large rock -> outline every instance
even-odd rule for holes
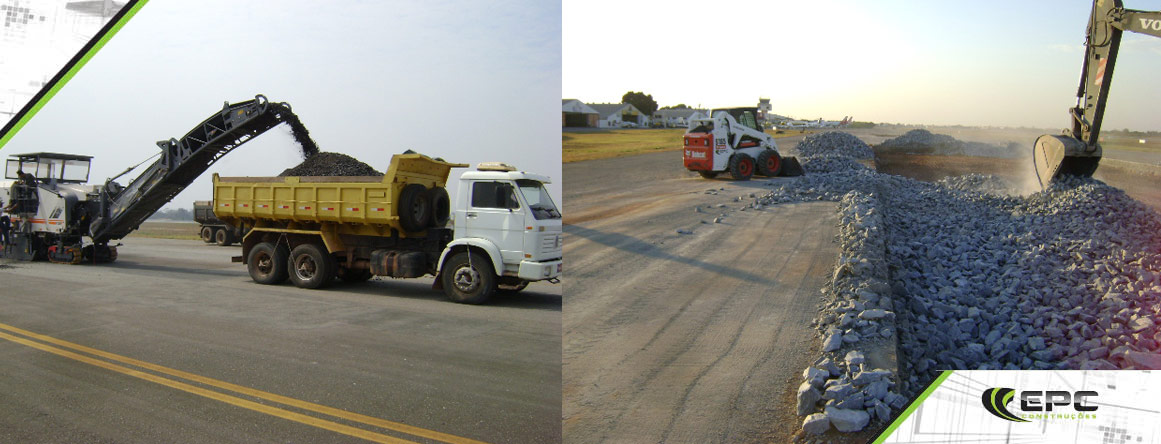
[[[799,416],[803,416],[815,411],[817,402],[821,399],[821,395],[817,389],[808,382],[803,382],[798,389],[797,396],[797,411]]]
[[[829,352],[837,350],[842,346],[843,342],[842,334],[838,329],[834,329],[826,336],[823,342],[823,348],[822,346],[824,352]]]
[[[870,418],[869,414],[863,410],[842,409],[833,407],[827,407],[825,411],[827,417],[832,425],[838,430],[842,432],[855,432],[863,430],[869,422]]]
[[[1125,360],[1131,363],[1134,367],[1138,369],[1161,370],[1161,354],[1136,351],[1129,351],[1124,352]]]
[[[814,387],[822,387],[829,375],[828,371],[813,367],[809,367],[803,371],[803,378]]]
[[[817,435],[824,433],[830,429],[830,421],[826,414],[820,413],[814,413],[806,417],[803,422],[802,429],[805,433]]]

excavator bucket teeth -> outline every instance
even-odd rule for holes
[[[1036,175],[1039,182],[1043,188],[1047,188],[1054,180],[1066,175],[1091,177],[1098,165],[1101,157],[1102,151],[1099,145],[1090,150],[1082,141],[1068,136],[1044,135],[1037,139],[1033,149],[1033,158]]]
[[[778,175],[786,177],[800,176],[804,174],[804,170],[797,158],[791,156],[791,157],[782,157],[782,166]]]

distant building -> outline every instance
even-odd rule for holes
[[[599,124],[599,113],[595,110],[584,103],[576,99],[562,99],[562,127],[597,127]]]
[[[652,117],[654,126],[672,128],[687,127],[690,120],[699,119],[703,119],[707,117],[707,111],[703,110],[684,108],[678,109],[666,109],[655,111]]]
[[[629,126],[643,127],[648,125],[649,121],[647,116],[631,104],[625,103],[619,104],[590,104],[589,106],[599,113],[598,126],[602,128],[619,128]]]

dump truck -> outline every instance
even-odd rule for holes
[[[562,217],[543,185],[550,182],[549,177],[516,170],[507,164],[484,163],[460,176],[453,210],[446,187],[451,169],[470,165],[446,162],[419,154],[396,154],[383,176],[213,177],[214,212],[224,223],[251,227],[242,241],[242,255],[232,259],[246,264],[251,278],[259,284],[279,284],[288,280],[299,288],[320,289],[337,280],[352,282],[366,281],[373,276],[412,278],[435,275],[434,288],[443,290],[451,301],[474,304],[486,302],[497,290],[518,291],[534,280],[557,283],[562,270]]]
[[[248,227],[242,226],[235,227],[217,218],[213,211],[213,201],[195,201],[193,205],[193,211],[194,221],[199,224],[198,232],[203,242],[208,243],[215,243],[220,246],[229,246],[242,239],[248,231]]]

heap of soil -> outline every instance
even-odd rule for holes
[[[318,152],[309,156],[300,164],[282,172],[279,176],[379,176],[384,175],[370,166],[348,155],[330,152]]]

